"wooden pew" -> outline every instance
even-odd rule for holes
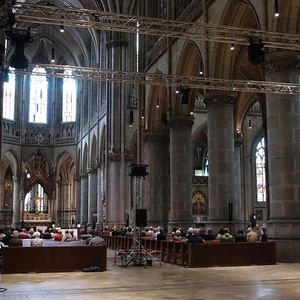
[[[275,242],[229,242],[225,243],[216,243],[189,244],[188,253],[188,266],[192,268],[200,267],[223,266],[235,266],[258,265],[272,265],[276,264],[276,246]]]
[[[9,273],[50,272],[59,272],[80,271],[91,266],[99,266],[103,272],[107,270],[107,250],[106,246],[68,246],[68,243],[65,243],[65,246],[53,246],[31,247],[2,247],[2,273]]]

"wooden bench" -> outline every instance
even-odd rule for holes
[[[2,273],[21,273],[38,272],[36,273],[45,272],[58,272],[81,271],[85,268],[88,268],[92,266],[99,266],[103,272],[107,270],[107,250],[106,246],[90,246],[82,245],[70,246],[69,243],[59,242],[59,246],[26,247],[2,247]]]
[[[192,244],[189,245],[188,254],[188,266],[193,268],[200,267],[223,266],[235,266],[258,265],[276,265],[276,246],[275,242],[225,242],[223,243],[214,243]]]

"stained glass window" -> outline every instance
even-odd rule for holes
[[[265,162],[265,140],[263,137],[260,142],[258,144],[256,148],[256,176],[257,196],[257,202],[266,202],[266,183]]]
[[[3,118],[11,120],[14,120],[15,102],[15,75],[13,71],[15,69],[11,68],[7,74],[4,76],[7,76],[3,86]]]
[[[66,76],[63,80],[63,92],[62,113],[62,121],[65,122],[72,122],[76,121],[76,84],[75,80],[71,77],[72,73],[72,71],[70,70],[66,70],[65,73]]]
[[[36,123],[47,123],[47,89],[48,85],[46,77],[46,70],[43,68],[34,68],[32,72],[30,86],[30,97],[29,118],[29,122]]]

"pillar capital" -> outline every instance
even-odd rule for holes
[[[271,53],[266,55],[264,64],[263,65],[264,73],[267,74],[274,72],[285,71],[287,70],[300,72],[300,56],[298,52],[284,51],[286,52],[279,52]]]
[[[211,91],[213,92],[209,92],[204,95],[204,102],[207,107],[214,106],[225,106],[223,105],[229,106],[233,106],[236,98],[237,97],[236,93],[232,92],[222,91]]]
[[[170,116],[168,120],[169,122],[169,126],[172,127],[192,127],[194,123],[194,118],[193,116],[175,115],[174,116]]]

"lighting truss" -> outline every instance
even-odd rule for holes
[[[207,90],[220,90],[238,92],[289,94],[299,94],[300,90],[300,84],[292,84],[276,82],[255,81],[247,80],[241,80],[223,79],[198,77],[175,75],[170,75],[158,73],[148,73],[121,71],[93,68],[89,68],[48,64],[40,64],[39,67],[46,69],[48,77],[65,78],[69,76],[75,79],[81,80],[124,83],[133,84],[139,84],[157,86],[182,87],[187,86],[191,88]],[[21,75],[46,75],[43,73],[38,73],[21,70],[12,71]],[[33,69],[37,65],[30,65],[28,69]],[[73,75],[66,75],[66,70]]]
[[[87,28],[98,30],[102,30],[143,34],[147,35],[162,36],[176,38],[186,38],[190,39],[226,43],[234,42],[234,44],[249,45],[249,38],[258,39],[262,39],[265,47],[277,48],[295,50],[300,50],[300,36],[297,34],[293,34],[260,30],[247,28],[232,27],[199,22],[192,23],[174,20],[153,18],[148,17],[128,15],[109,12],[77,8],[75,7],[62,7],[51,5],[45,5],[17,2],[14,8],[17,22],[23,22],[29,24],[33,23],[71,27]]]

